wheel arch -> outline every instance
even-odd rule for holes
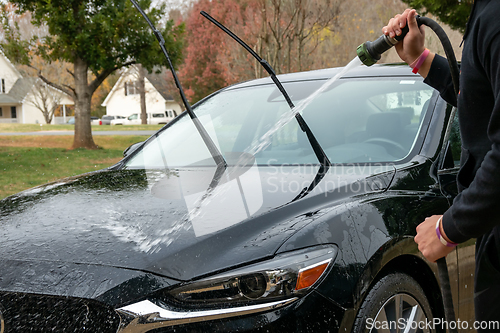
[[[391,273],[397,272],[406,274],[414,279],[420,286],[423,290],[430,304],[433,316],[440,318],[444,318],[444,311],[442,297],[437,272],[437,266],[434,264],[429,264],[420,254],[417,247],[412,238],[408,237],[385,246],[377,253],[373,256],[367,264],[358,284],[359,296],[356,300],[354,317],[356,316],[362,303],[373,286],[381,279]]]
[[[392,272],[399,272],[404,273],[415,279],[424,291],[433,311],[433,316],[436,317],[443,318],[444,316],[443,302],[439,283],[434,271],[421,257],[411,254],[404,254],[394,258],[383,267],[374,278],[373,283]]]

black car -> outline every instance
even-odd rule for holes
[[[423,332],[440,332],[438,326],[421,326],[426,322],[440,323],[444,316],[436,265],[423,259],[413,240],[416,225],[431,215],[444,213],[457,193],[455,180],[460,150],[460,136],[452,108],[405,65],[359,67],[332,81],[341,69],[328,69],[279,76],[297,108],[291,111],[283,96],[269,78],[253,80],[222,89],[195,105],[196,120],[183,113],[146,141],[129,149],[124,159],[111,168],[36,187],[0,201],[0,322],[4,333],[37,331],[151,332],[389,332],[384,325],[397,325]],[[472,330],[473,298],[474,243],[462,244],[447,257],[457,317]],[[201,134],[200,125],[211,140]]]

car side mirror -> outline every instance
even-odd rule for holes
[[[130,155],[143,145],[144,141],[142,142],[135,143],[130,146],[126,149],[125,149],[123,153],[123,157],[126,157]]]

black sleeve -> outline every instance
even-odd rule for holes
[[[427,84],[439,91],[441,97],[447,102],[454,106],[457,106],[457,100],[454,88],[450,70],[449,65],[447,59],[443,57],[436,54],[431,65],[428,75],[424,81]]]
[[[479,237],[496,226],[500,225],[500,103],[500,58],[500,33],[497,33],[491,40],[485,41],[477,47],[482,49],[484,56],[482,60],[484,71],[490,82],[494,100],[492,113],[489,121],[487,134],[492,146],[486,155],[469,187],[460,193],[455,199],[453,204],[443,217],[443,229],[450,240],[459,243],[471,238]]]

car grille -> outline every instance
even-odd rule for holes
[[[101,332],[105,333],[110,332],[116,332],[119,324],[119,316],[111,309],[98,302],[90,300],[65,297],[58,297],[39,295],[12,293],[4,293],[0,295],[1,310],[4,319],[5,333],[20,332]]]

